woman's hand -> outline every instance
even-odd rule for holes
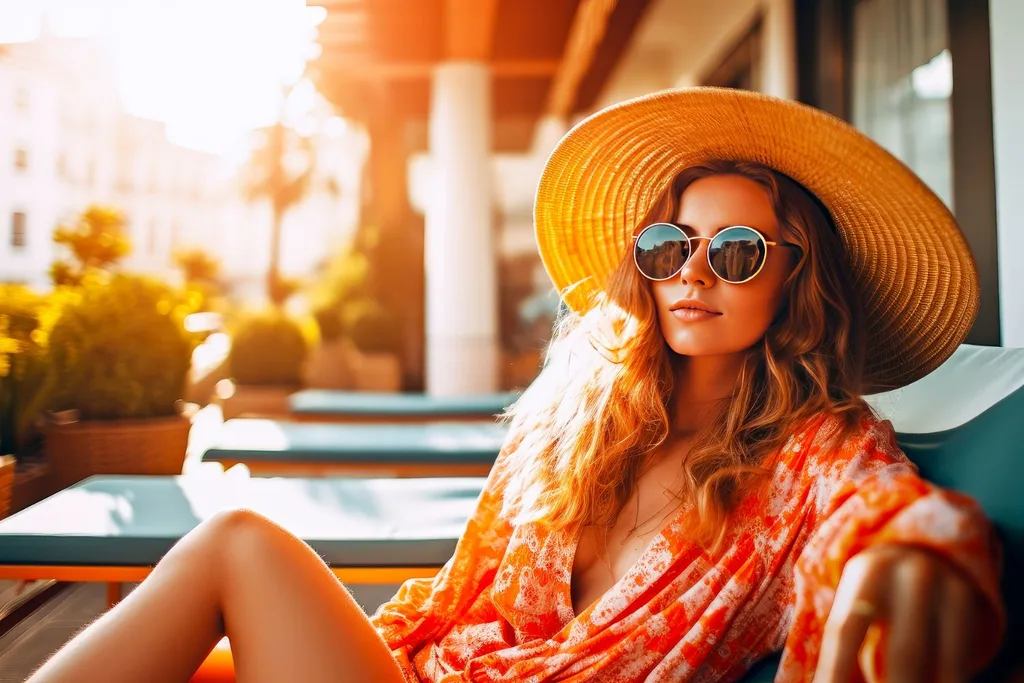
[[[975,588],[956,571],[949,562],[937,554],[912,546],[881,545],[861,551],[846,563],[825,628],[813,683],[848,683],[858,663],[858,654],[869,627],[878,622],[887,622],[887,638],[882,647],[886,680],[891,683],[966,683],[971,675],[970,665],[977,597]]]

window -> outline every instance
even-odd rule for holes
[[[23,212],[15,212],[12,214],[11,229],[11,246],[17,248],[23,248],[27,246],[27,215]]]
[[[17,148],[14,153],[14,165],[15,169],[22,172],[27,171],[29,162],[28,159],[28,151],[23,148]]]
[[[948,0],[859,0],[854,7],[852,57],[852,123],[909,166],[952,208],[953,188],[952,155],[952,119],[950,101],[953,84],[946,9]]]
[[[152,219],[149,224],[148,246],[147,250],[149,254],[156,254],[158,250],[159,238],[159,224],[157,219]]]
[[[762,86],[762,51],[763,19],[759,14],[739,41],[735,43],[723,57],[717,66],[704,77],[703,85],[754,90],[760,90]]]
[[[176,218],[172,224],[170,234],[170,241],[171,251],[177,251],[180,247],[182,235],[181,232],[181,224]]]
[[[23,85],[16,88],[15,92],[14,101],[15,108],[19,113],[24,114],[28,113],[30,104],[29,93],[28,87]]]

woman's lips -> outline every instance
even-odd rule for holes
[[[708,320],[720,316],[721,314],[694,308],[679,308],[671,311],[672,315],[678,320],[685,322],[699,322]]]

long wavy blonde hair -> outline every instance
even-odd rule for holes
[[[769,472],[765,464],[806,421],[827,412],[839,417],[851,429],[868,409],[861,398],[864,376],[865,337],[861,311],[839,236],[819,201],[795,181],[761,164],[717,161],[683,169],[649,210],[641,225],[676,219],[682,192],[695,180],[717,174],[739,175],[760,184],[769,195],[785,240],[800,246],[787,279],[781,309],[761,341],[748,351],[733,393],[699,431],[682,464],[684,478],[680,503],[694,505],[696,537],[712,550],[720,546],[731,511],[742,496]],[[554,529],[577,531],[586,525],[611,526],[636,485],[646,458],[668,439],[676,364],[687,361],[670,350],[661,332],[650,285],[637,271],[628,251],[584,315],[567,313],[557,321],[544,370],[508,413],[521,472],[528,481],[531,515]]]

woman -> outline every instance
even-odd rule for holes
[[[736,679],[767,653],[783,651],[778,680],[966,681],[997,649],[1004,621],[998,589],[998,552],[988,523],[972,500],[925,484],[895,445],[891,426],[873,417],[860,395],[909,383],[942,363],[964,338],[977,308],[977,285],[972,259],[952,216],[909,170],[851,128],[813,109],[749,93],[700,89],[657,93],[598,113],[572,130],[552,154],[539,185],[535,219],[542,260],[573,313],[562,318],[544,371],[511,413],[511,434],[453,557],[434,580],[411,580],[368,621],[310,548],[268,521],[246,512],[231,512],[204,523],[172,549],[141,587],[57,654],[31,681],[174,681],[186,679],[221,635],[229,635],[240,681],[663,681]]]

